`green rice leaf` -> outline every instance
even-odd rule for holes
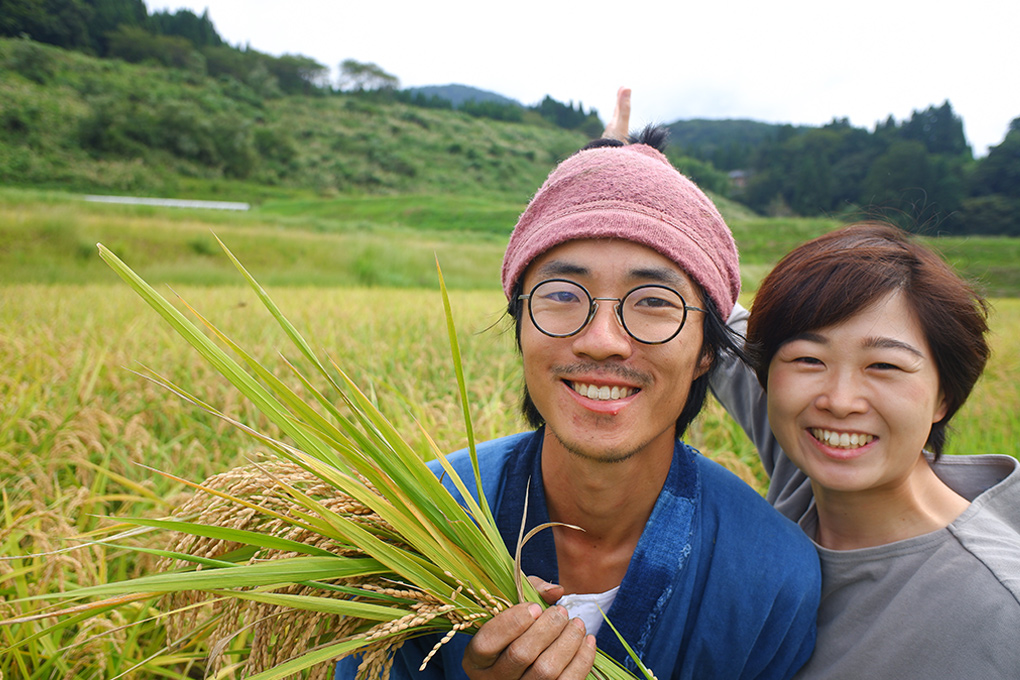
[[[496,525],[486,498],[483,492],[472,423],[461,356],[448,293],[437,256],[436,264],[440,287],[442,295],[452,356],[455,368],[468,441],[468,446],[477,487],[478,501],[481,506],[486,525]]]
[[[65,594],[76,599],[138,593],[167,593],[189,591],[228,591],[233,589],[284,585],[309,581],[340,579],[388,573],[388,569],[379,561],[369,558],[334,557],[301,557],[277,559],[245,565],[234,565],[191,572],[167,572],[148,575],[122,581],[80,588]]]
[[[335,553],[296,541],[280,538],[257,532],[218,526],[212,526],[176,520],[168,520],[133,518],[123,520],[127,523],[183,533],[225,541],[241,543],[261,548],[295,552],[326,557],[335,557]]]
[[[328,614],[348,616],[375,621],[392,621],[403,617],[407,612],[403,609],[396,607],[336,598],[255,591],[232,592],[231,597],[306,611],[311,611]]]

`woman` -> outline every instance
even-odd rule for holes
[[[1020,678],[1020,461],[1005,455],[942,456],[948,423],[969,395],[988,359],[986,303],[937,256],[892,226],[870,222],[843,228],[797,247],[764,279],[750,314],[738,306],[728,323],[747,338],[754,368],[725,353],[711,375],[712,391],[753,440],[771,480],[767,498],[775,508],[797,523],[815,543],[822,565],[822,592],[815,652],[795,677],[802,680]],[[630,91],[622,88],[604,137],[625,140],[630,107]],[[551,603],[563,591],[541,582],[543,597]]]
[[[941,456],[948,423],[966,399],[988,360],[986,303],[937,256],[890,225],[867,223],[839,229],[796,248],[766,277],[756,295],[750,316],[739,308],[729,322],[739,331],[745,323],[755,371],[731,358],[712,377],[713,392],[754,441],[771,480],[768,500],[814,539],[822,562],[823,587],[815,652],[797,678],[1020,678],[1020,462],[1006,455]]]

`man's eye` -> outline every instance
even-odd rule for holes
[[[555,303],[566,304],[579,302],[581,300],[576,293],[569,291],[553,291],[543,295],[543,299]]]
[[[800,363],[808,365],[820,365],[823,363],[818,358],[810,356],[802,356],[796,357],[792,360],[795,363]]]
[[[677,306],[676,302],[660,297],[649,295],[650,296],[645,296],[636,301],[635,306],[639,307],[654,308],[674,308]]]

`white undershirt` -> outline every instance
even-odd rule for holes
[[[597,634],[604,620],[602,612],[607,612],[615,599],[620,586],[618,586],[602,593],[586,594],[568,594],[559,599],[557,604],[566,608],[570,616],[580,618],[585,624],[587,633],[593,635]]]

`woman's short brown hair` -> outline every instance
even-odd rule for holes
[[[965,401],[985,367],[990,351],[986,338],[988,309],[985,300],[935,253],[894,226],[877,222],[865,222],[841,228],[801,245],[785,256],[763,281],[753,301],[748,327],[748,347],[759,382],[767,389],[768,368],[774,355],[787,340],[800,334],[838,324],[894,290],[900,290],[918,318],[936,366],[947,409],[945,417],[933,425],[926,446],[938,457],[944,448],[947,423]]]

